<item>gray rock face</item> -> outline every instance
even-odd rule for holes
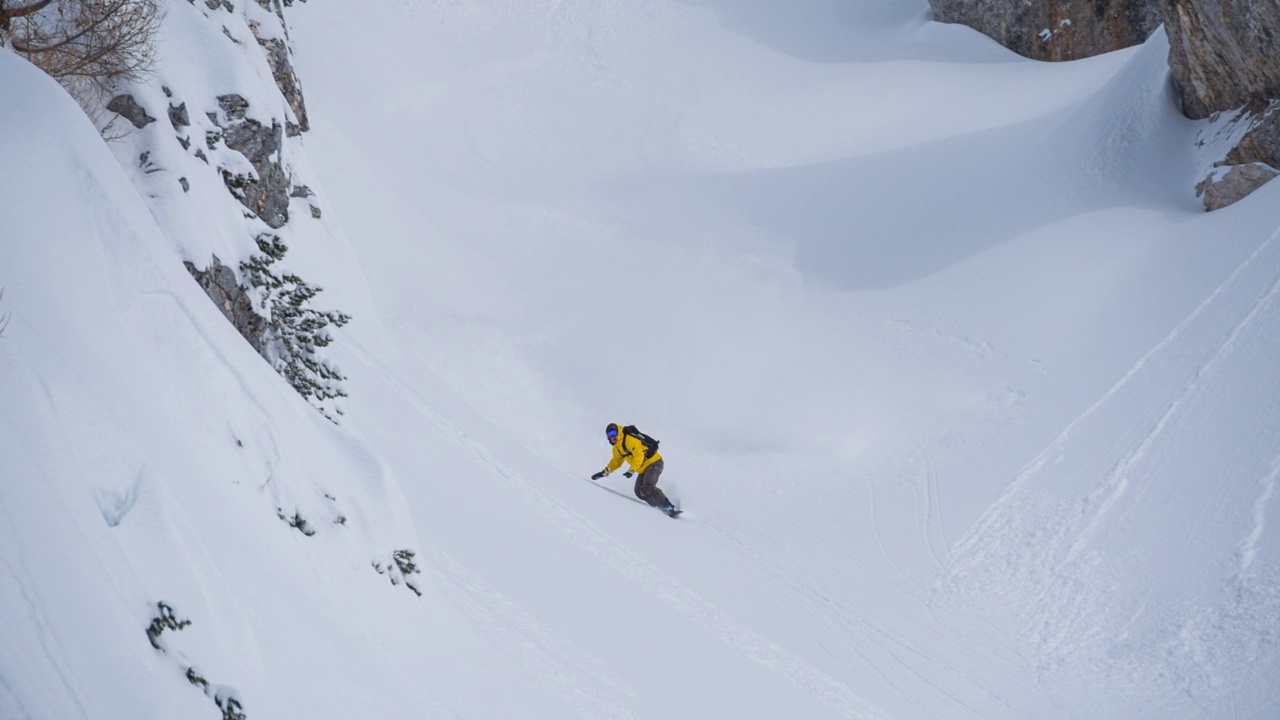
[[[1224,173],[1206,178],[1197,187],[1198,194],[1202,195],[1207,211],[1213,211],[1237,202],[1280,174],[1277,170],[1263,163],[1252,163],[1244,165],[1233,165]]]
[[[966,25],[986,34],[1020,55],[1038,60],[1059,61],[1084,58],[1139,44],[1145,41],[1162,22],[1160,0],[929,0],[936,21]]]
[[[232,94],[218,97],[218,101],[227,121],[217,121],[222,130],[222,139],[228,147],[244,155],[256,171],[257,179],[236,177],[235,186],[230,188],[243,205],[260,217],[270,228],[280,228],[288,222],[289,194],[292,188],[292,179],[284,167],[280,152],[283,140],[283,127],[275,120],[270,127],[246,116],[249,104],[242,96]]]
[[[250,25],[258,42],[267,51],[267,61],[276,84],[295,115],[298,123],[286,122],[286,133],[290,136],[297,136],[309,130],[309,123],[304,99],[297,76],[291,64],[291,56],[285,39],[260,36],[258,25]],[[282,26],[286,27],[281,0],[256,0],[257,4],[264,9],[275,14],[281,22]]]
[[[143,107],[138,104],[131,94],[114,96],[106,106],[109,111],[116,113],[130,121],[136,128],[141,129],[156,119],[150,116]]]
[[[206,270],[199,270],[191,262],[184,262],[185,267],[224,315],[259,354],[263,353],[265,344],[266,320],[254,311],[253,306],[246,289],[237,283],[235,272],[230,268],[222,264],[215,254],[210,265]]]
[[[1181,94],[1184,114],[1193,119],[1205,118],[1214,112],[1232,110],[1254,102],[1280,99],[1280,0],[1164,0],[1167,30],[1171,46],[1169,58],[1170,67]]]
[[[1280,99],[1266,104],[1261,110],[1256,102],[1242,113],[1249,127],[1222,161],[1215,163],[1215,169],[1196,186],[1197,194],[1203,198],[1207,210],[1212,211],[1236,202],[1280,174]]]
[[[170,104],[168,110],[169,118],[174,129],[177,130],[190,125],[190,120],[185,101],[177,106]]]
[[[1217,113],[1246,109],[1251,126],[1218,167],[1196,187],[1210,211],[1234,202],[1271,179],[1280,168],[1280,0],[1165,0],[1166,26],[1170,41],[1169,65],[1181,97],[1183,114],[1192,119],[1215,118]]]
[[[1226,162],[1230,164],[1241,164],[1261,162],[1280,170],[1280,100],[1273,100],[1263,109],[1259,109],[1256,104],[1249,109],[1252,114],[1252,125],[1239,142],[1227,155]]]
[[[244,120],[249,105],[248,101],[238,94],[228,94],[217,97],[219,106],[228,117],[233,120]],[[212,114],[211,118],[216,120],[216,114]]]
[[[287,46],[283,40],[272,38],[264,39],[259,37],[258,42],[267,52],[267,59],[275,82],[297,118],[297,126],[300,132],[309,131],[309,124],[305,103],[299,83],[291,64]]]

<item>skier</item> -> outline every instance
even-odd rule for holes
[[[606,426],[606,436],[612,447],[612,458],[603,470],[591,476],[591,480],[599,480],[621,467],[623,460],[627,461],[630,468],[623,476],[630,478],[633,473],[638,473],[634,488],[635,495],[652,506],[661,509],[672,518],[681,513],[657,485],[660,476],[664,468],[664,462],[657,450],[658,442],[630,426],[621,427],[614,422]]]

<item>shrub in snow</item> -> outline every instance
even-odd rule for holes
[[[213,699],[215,704],[222,712],[222,720],[247,720],[247,716],[243,711],[243,706],[234,695],[234,690],[225,686],[214,686],[204,677],[196,667],[186,667],[185,675],[189,682],[202,690],[205,694]]]
[[[247,720],[242,704],[235,696],[235,690],[229,687],[211,684],[194,665],[180,665],[186,679],[212,699],[221,712],[223,720]],[[147,629],[147,636],[153,647],[163,652],[168,650],[160,640],[161,635],[167,630],[180,630],[190,625],[191,621],[178,618],[172,607],[163,602],[158,602],[156,615]]]
[[[293,528],[297,529],[305,535],[309,537],[315,534],[315,530],[310,524],[307,519],[302,516],[297,511],[291,516],[287,516],[280,507],[277,511],[278,517],[286,522]]]
[[[146,633],[150,642],[155,649],[165,650],[160,641],[161,635],[167,630],[180,630],[191,624],[190,620],[181,619],[176,616],[172,607],[163,602],[157,602],[157,614],[148,627]]]
[[[222,710],[223,716],[223,720],[246,720],[247,716],[242,711],[242,706],[238,700],[231,696],[220,695],[215,698],[215,704]]]
[[[341,384],[346,378],[320,357],[317,351],[331,343],[330,326],[342,327],[351,317],[338,311],[321,311],[310,307],[311,300],[322,290],[291,274],[278,275],[272,266],[286,254],[287,247],[278,236],[264,233],[256,239],[262,254],[253,256],[241,264],[241,270],[251,286],[259,291],[258,307],[266,320],[263,354],[300,394],[325,413],[324,401],[347,396]]]
[[[391,563],[384,563],[376,559],[371,564],[379,574],[387,574],[393,585],[398,585],[402,582],[418,596],[422,597],[422,593],[417,587],[411,576],[421,573],[413,560],[415,556],[414,551],[407,549],[393,550]]]
[[[393,554],[393,558],[397,566],[404,575],[409,575],[418,572],[416,565],[413,561],[415,554],[412,550],[396,550]]]

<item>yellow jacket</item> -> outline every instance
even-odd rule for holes
[[[656,452],[650,457],[646,459],[645,454],[646,447],[640,439],[622,432],[619,423],[620,432],[612,448],[612,457],[605,469],[606,475],[620,468],[625,458],[633,472],[641,473],[654,463],[661,459],[661,454]]]

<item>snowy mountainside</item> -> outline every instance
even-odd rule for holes
[[[4,652],[0,658],[0,717],[195,717],[218,712],[210,700],[238,697],[251,713],[278,717],[286,708],[320,710],[345,705],[340,693],[319,692],[308,675],[288,670],[306,659],[310,673],[334,672],[355,656],[393,683],[394,667],[378,661],[380,625],[363,628],[350,620],[354,607],[413,614],[417,596],[387,581],[403,582],[394,554],[416,547],[416,534],[394,480],[374,454],[306,405],[237,334],[183,269],[181,249],[152,217],[156,210],[186,211],[144,200],[79,109],[54,82],[8,53],[0,53],[6,95],[24,100],[5,105],[0,126],[8,188],[1,213],[5,236],[0,251],[8,326],[2,344],[0,472],[4,514]],[[145,633],[162,601],[192,625],[167,637],[169,653],[157,654]],[[341,657],[303,640],[321,626],[354,636]],[[184,674],[193,666],[209,685],[206,699]],[[197,212],[167,225],[169,230],[203,223]],[[217,242],[219,223],[208,221],[202,242]],[[347,712],[378,705],[346,701]]]
[[[296,717],[759,718],[1271,718],[1277,705],[1276,367],[1277,187],[1205,216],[1186,187],[1201,168],[1194,124],[1172,108],[1161,32],[1142,47],[1074,63],[1043,65],[1015,57],[973,32],[929,22],[923,2],[566,1],[553,3],[368,1],[359,7],[312,2],[291,7],[287,32],[271,3],[168,3],[160,65],[133,93],[156,121],[105,144],[72,101],[31,67],[0,51],[0,91],[24,102],[0,107],[0,152],[11,191],[0,195],[0,312],[13,316],[0,345],[0,718]],[[267,231],[289,244],[283,267],[325,287],[319,301],[353,315],[325,354],[347,378],[337,424],[314,410],[233,328],[183,266],[241,262]],[[601,431],[607,421],[633,422],[662,439],[663,485],[687,510],[676,522],[586,481],[609,457]],[[311,129],[306,133],[267,56],[281,36],[294,49]],[[288,190],[284,205],[237,198],[219,170],[263,181],[250,155]],[[251,120],[267,140],[237,152],[225,138]],[[633,482],[614,474],[599,484],[627,496]],[[167,110],[184,102],[190,125],[172,124]]]
[[[1035,458],[1056,453],[1065,429],[1099,422],[1101,397],[1123,423],[1152,427],[1198,365],[1143,361],[1153,351],[1210,358],[1265,291],[1270,262],[1248,261],[1278,228],[1270,193],[1225,216],[1204,216],[1191,190],[1203,160],[1194,143],[1203,124],[1181,118],[1169,83],[1163,32],[1140,47],[1069,64],[1028,63],[972,32],[936,24],[902,4],[797,3],[785,11],[767,3],[562,3],[542,9],[504,4],[422,6],[386,0],[340,31],[323,9],[298,17],[300,65],[318,84],[317,168],[347,221],[388,230],[363,248],[374,294],[407,311],[389,319],[401,339],[485,415],[568,472],[599,462],[588,428],[626,416],[662,437],[671,459],[665,482],[745,550],[737,561],[786,588],[741,598],[728,582],[698,582],[705,597],[740,616],[774,618],[773,631],[803,647],[803,630],[783,628],[779,607],[805,608],[836,667],[864,667],[858,689],[892,717],[1203,716],[1267,716],[1277,657],[1265,625],[1277,618],[1264,593],[1238,605],[1218,599],[1237,586],[1218,571],[1257,530],[1259,558],[1277,552],[1256,470],[1271,462],[1266,405],[1230,401],[1230,385],[1274,396],[1266,365],[1277,351],[1261,331],[1229,381],[1195,393],[1223,399],[1213,434],[1194,418],[1173,432],[1186,400],[1147,445],[1108,424],[1075,439],[1058,465],[1076,484],[1046,481],[1078,515],[1017,515]],[[405,229],[345,198],[367,196],[370,182],[424,220]],[[914,608],[893,620],[865,621],[911,651],[876,655],[856,622],[876,607]],[[1114,468],[1149,474],[1143,496],[1104,502]],[[377,55],[338,60],[319,50],[350,36],[378,37]],[[1193,616],[1242,618],[1235,630],[1204,634],[1188,622]],[[1158,378],[1169,390],[1111,393],[1128,376]],[[1173,597],[1139,591],[1145,579],[1178,593],[1181,573],[1202,590]],[[960,667],[1008,685],[973,678],[943,691],[937,678]],[[1150,466],[1135,462],[1160,447],[1196,458]],[[1192,555],[1150,549],[1185,547],[1175,527],[1209,540]],[[1068,566],[1055,559],[1059,534],[1078,548]],[[1124,538],[1107,533],[1113,512],[1134,521]],[[391,78],[376,69],[391,57],[412,70]],[[1258,285],[1235,282],[1242,264],[1258,274]],[[1225,503],[1221,515],[1199,516],[1208,498]],[[1265,325],[1266,302],[1241,333]],[[958,649],[987,648],[989,665]],[[831,15],[848,12],[850,25],[831,28]],[[439,276],[453,266],[476,283]],[[1156,503],[1166,480],[1178,499]],[[806,583],[783,568],[814,568]],[[936,645],[914,637],[960,635]],[[1031,685],[1038,700],[1013,701]],[[1209,322],[1202,335],[1176,330]],[[1230,639],[1257,632],[1256,645]]]

